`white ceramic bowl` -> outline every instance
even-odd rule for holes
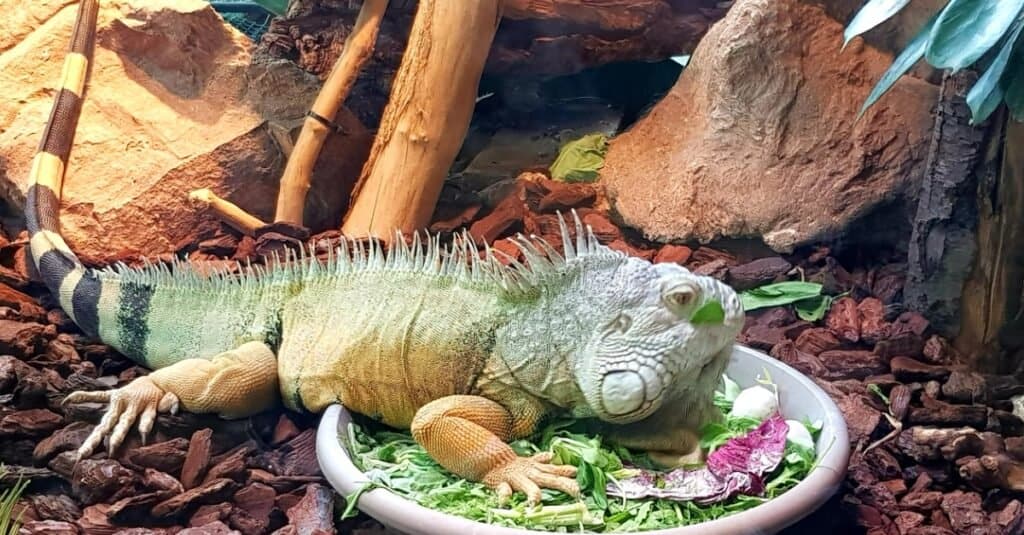
[[[825,392],[798,371],[763,353],[736,344],[726,374],[743,387],[752,386],[765,371],[779,388],[782,414],[786,419],[821,421],[823,425],[816,447],[819,463],[805,479],[784,494],[752,509],[709,522],[669,529],[641,532],[650,535],[719,535],[772,534],[796,522],[818,508],[834,494],[846,474],[849,452],[846,424],[838,408]],[[385,489],[376,488],[365,493],[359,499],[358,508],[389,528],[409,534],[472,534],[525,535],[543,532],[494,526],[424,508]],[[341,405],[331,405],[323,416],[317,433],[317,454],[320,466],[326,478],[339,493],[346,495],[358,490],[368,479],[352,462],[342,440],[346,440],[350,415]]]

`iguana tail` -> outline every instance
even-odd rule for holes
[[[81,0],[72,37],[70,50],[65,59],[60,86],[31,169],[29,187],[26,198],[26,226],[30,236],[30,249],[34,263],[44,283],[59,300],[62,307],[83,331],[94,336],[98,334],[98,304],[101,284],[96,272],[85,268],[60,235],[59,213],[62,184],[77,125],[94,46],[98,8],[98,0]]]

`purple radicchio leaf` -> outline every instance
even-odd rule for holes
[[[762,477],[776,468],[784,456],[786,436],[788,432],[788,426],[780,414],[776,412],[745,436],[733,438],[709,455],[706,464],[707,468],[714,474],[720,477],[736,472],[743,472]]]
[[[763,476],[776,468],[783,458],[788,425],[778,412],[777,412],[745,436],[732,438],[708,457],[705,468],[694,470],[678,469],[665,473],[642,470],[632,477],[618,482],[608,482],[606,489],[607,495],[626,499],[661,498],[679,501],[692,501],[704,505],[724,501],[738,494],[757,496],[764,492]]]

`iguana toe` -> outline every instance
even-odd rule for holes
[[[133,425],[138,419],[138,427],[144,442],[152,430],[158,412],[177,412],[178,398],[174,394],[166,392],[155,384],[147,377],[140,377],[123,387],[109,391],[87,392],[74,392],[65,398],[64,403],[101,402],[109,402],[109,407],[105,415],[76,452],[77,458],[81,459],[91,454],[109,433],[108,452],[111,456],[124,440]]]
[[[504,503],[515,490],[525,493],[529,504],[538,504],[541,499],[541,488],[547,488],[564,492],[574,497],[579,497],[579,486],[575,479],[576,468],[572,466],[550,464],[553,455],[546,452],[528,458],[519,457],[491,471],[484,477],[483,482],[497,491],[499,502]]]

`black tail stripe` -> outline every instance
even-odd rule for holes
[[[26,196],[26,227],[31,235],[41,230],[47,230],[53,232],[59,232],[59,202],[56,194],[50,187],[39,184],[29,186]]]
[[[59,93],[51,110],[50,118],[43,135],[39,149],[57,156],[66,165],[72,147],[82,102],[81,98],[72,91],[66,88],[62,88]]]
[[[41,277],[43,281],[52,292],[57,293],[65,277],[78,268],[74,261],[65,254],[58,250],[53,249],[43,253],[39,258],[38,269]]]
[[[87,333],[94,336],[99,334],[98,304],[101,290],[101,281],[93,269],[87,269],[73,291],[72,302],[73,315],[78,326]]]
[[[71,42],[71,52],[84,54],[88,59],[92,57],[96,27],[96,20],[98,13],[98,2],[95,0],[83,0],[77,15]]]

